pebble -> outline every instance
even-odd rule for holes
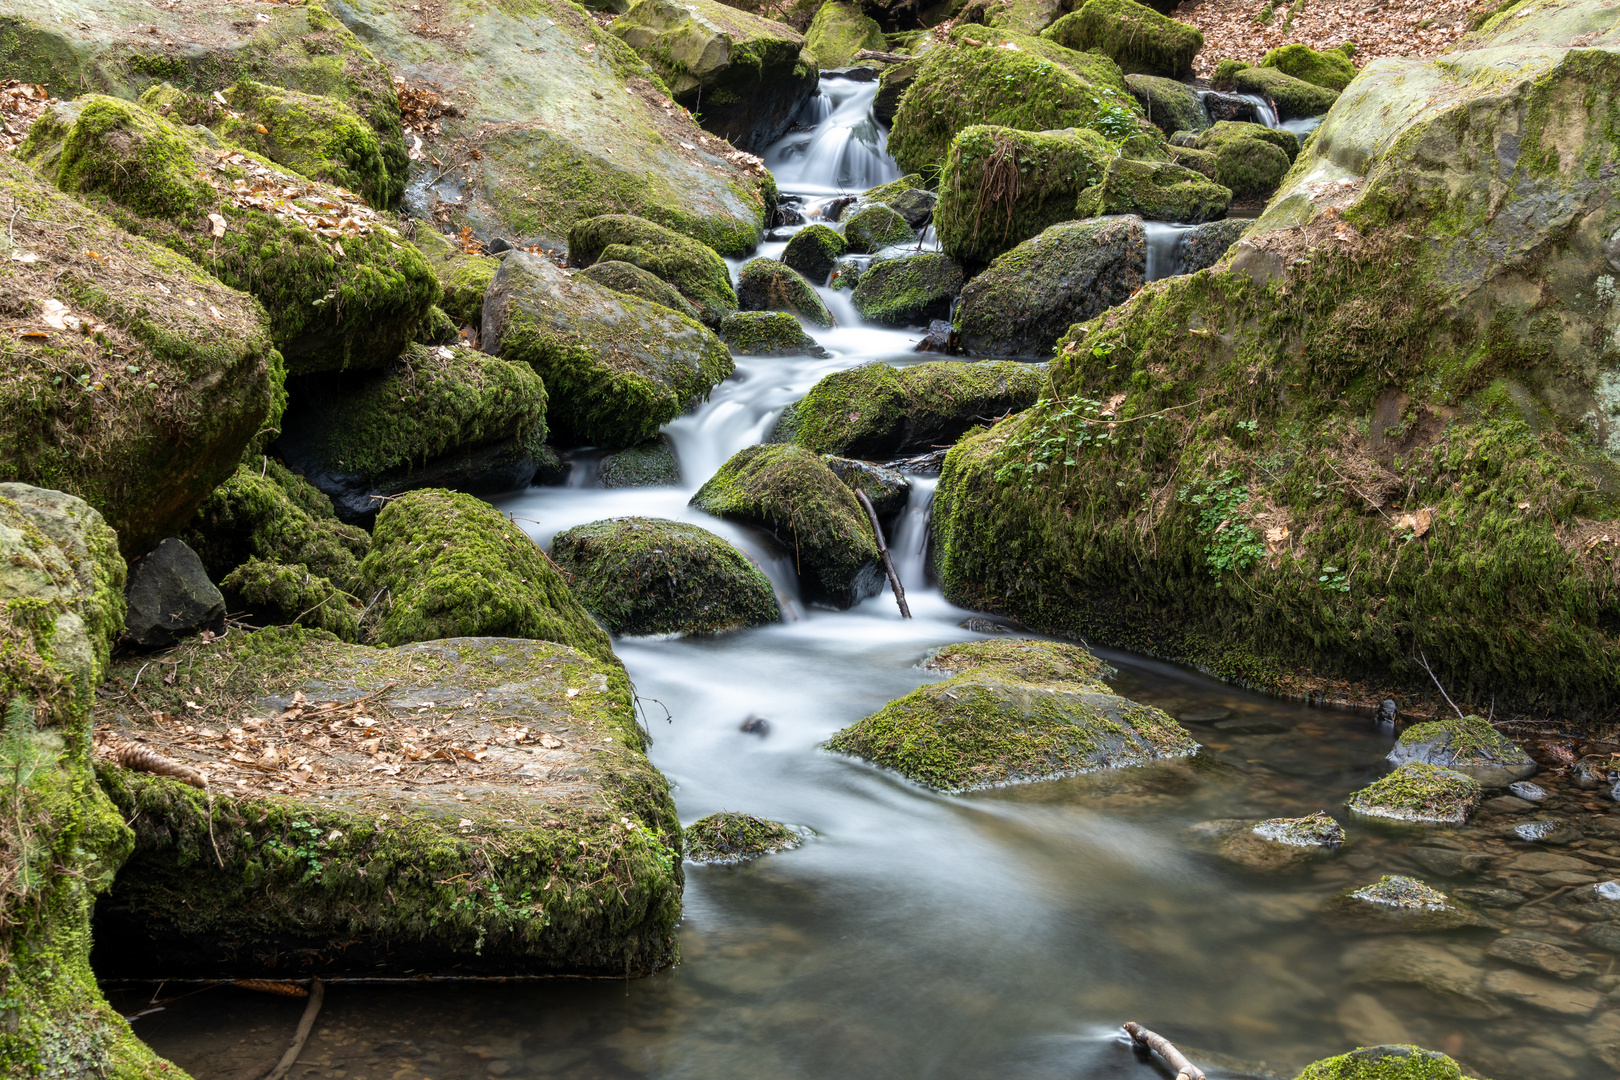
[[[1541,803],[1547,796],[1547,791],[1537,784],[1527,781],[1519,781],[1509,785],[1507,790],[1513,796],[1531,803]]]

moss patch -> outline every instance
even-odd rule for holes
[[[713,249],[659,224],[627,214],[609,214],[576,223],[569,233],[569,265],[584,268],[601,260],[631,263],[668,283],[701,311],[701,321],[713,325],[738,306],[727,266]]]
[[[181,536],[200,557],[212,580],[218,581],[250,559],[288,566],[301,566],[351,592],[360,589],[359,561],[371,550],[370,537],[361,529],[336,521],[329,499],[276,463],[262,459],[258,468],[246,463],[209,495]]]
[[[1408,1045],[1385,1045],[1358,1049],[1348,1053],[1321,1060],[1306,1067],[1296,1080],[1462,1080],[1464,1075],[1459,1065],[1445,1054]]]
[[[685,828],[686,858],[692,862],[702,864],[732,864],[746,862],[764,855],[795,849],[803,842],[800,834],[782,824],[740,813],[722,812],[698,820]]]
[[[939,252],[925,252],[896,259],[886,259],[872,266],[862,274],[851,298],[856,310],[867,320],[893,326],[925,325],[931,320],[948,318],[953,300],[961,293],[964,280],[963,268],[954,258]]]
[[[476,328],[480,326],[484,296],[500,262],[493,257],[466,253],[438,232],[418,225],[414,242],[439,281],[443,293],[438,306],[457,322]]]
[[[1259,66],[1265,68],[1274,68],[1300,80],[1336,91],[1343,91],[1355,77],[1356,69],[1349,56],[1338,48],[1319,52],[1307,45],[1295,42],[1268,51],[1261,60]]]
[[[862,50],[887,51],[882,29],[875,20],[862,13],[858,5],[837,0],[828,0],[817,12],[806,33],[807,45],[821,69],[845,67],[853,63],[855,54]]]
[[[681,471],[669,436],[661,435],[654,440],[603,456],[597,463],[597,477],[602,487],[609,489],[652,486],[678,486],[681,481]]]
[[[1275,104],[1279,120],[1312,117],[1325,114],[1339,95],[1339,91],[1305,81],[1274,68],[1242,66],[1217,71],[1213,84],[1215,89],[1251,94],[1267,98]]]
[[[786,311],[819,327],[830,328],[833,324],[833,317],[813,287],[798,273],[778,260],[757,257],[743,266],[738,275],[737,294],[742,311]]]
[[[1352,794],[1346,804],[1351,810],[1367,816],[1408,821],[1460,823],[1466,820],[1477,806],[1481,795],[1480,785],[1470,777],[1434,765],[1413,762],[1403,765],[1367,787]]]
[[[1098,52],[1115,61],[1123,72],[1172,78],[1179,78],[1190,74],[1193,59],[1203,47],[1203,35],[1194,27],[1169,18],[1150,7],[1127,0],[1087,0],[1082,7],[1058,20],[1042,32],[1042,36],[1072,50]]]
[[[629,262],[610,260],[595,263],[580,271],[580,275],[607,288],[634,296],[669,308],[695,321],[702,321],[702,312],[665,281],[644,269]]]
[[[1148,220],[1197,224],[1224,216],[1232,198],[1232,191],[1190,169],[1166,162],[1138,160],[1120,157],[1113,161],[1100,181],[1080,194],[1075,205],[1075,217],[1087,218],[1119,214],[1136,214]]]
[[[916,238],[912,228],[900,214],[884,204],[874,203],[858,209],[841,223],[847,251],[858,254],[872,253],[893,244],[906,243]]]
[[[841,256],[847,253],[848,246],[843,236],[828,226],[816,223],[798,230],[789,240],[783,252],[781,261],[802,275],[812,284],[824,284]]]
[[[806,333],[796,317],[788,312],[761,311],[747,311],[730,314],[721,324],[720,334],[735,354],[774,356],[805,355],[825,355],[825,351]]]
[[[1180,131],[1202,131],[1210,123],[1194,87],[1175,79],[1141,74],[1126,74],[1126,82],[1143,107],[1146,118],[1168,136]]]
[[[219,582],[231,610],[248,610],[251,621],[261,620],[268,624],[294,624],[326,631],[345,641],[356,641],[359,636],[359,619],[364,607],[359,599],[338,588],[328,578],[312,573],[306,565],[288,566],[250,558]]]

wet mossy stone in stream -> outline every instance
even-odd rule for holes
[[[629,262],[666,282],[699,309],[701,321],[712,326],[738,306],[726,263],[711,247],[664,226],[629,214],[608,214],[575,223],[569,234],[569,266],[583,268],[601,261]]]
[[[1231,250],[1252,223],[1249,219],[1225,219],[1217,221],[1205,223],[1183,234],[1176,248],[1179,274],[1190,274],[1215,265]]]
[[[895,326],[927,325],[931,320],[948,318],[952,304],[963,288],[964,272],[960,263],[942,252],[923,252],[898,258],[876,261],[862,275],[851,297],[852,303],[864,319],[881,324]]]
[[[1268,51],[1259,62],[1261,68],[1274,68],[1298,79],[1336,91],[1343,91],[1355,77],[1356,70],[1349,54],[1340,48],[1318,51],[1306,44],[1295,42]]]
[[[384,366],[402,351],[442,295],[438,281],[420,253],[383,220],[331,187],[288,172],[245,150],[222,157],[197,134],[131,102],[92,94],[53,107],[35,123],[19,153],[62,190],[92,204],[121,226],[186,256],[226,284],[254,295],[269,313],[271,332],[290,373]],[[331,237],[319,235],[290,212],[296,204],[307,217],[339,207],[357,223]]]
[[[909,478],[896,470],[865,461],[824,454],[822,458],[829,468],[853,491],[863,492],[872,503],[880,520],[886,522],[894,520],[907,507],[911,486]]]
[[[1384,875],[1378,882],[1345,891],[1327,902],[1323,913],[1335,921],[1362,932],[1389,933],[1445,931],[1463,929],[1488,929],[1492,925],[1475,912],[1457,903],[1444,893],[1415,879],[1401,875]]]
[[[1275,104],[1279,120],[1309,118],[1326,114],[1341,92],[1299,79],[1274,68],[1239,65],[1227,69],[1224,76],[1219,72],[1213,81],[1215,89],[1255,95],[1268,99]]]
[[[329,632],[343,641],[358,641],[363,605],[359,599],[301,564],[291,566],[250,558],[223,578],[219,585],[234,611],[248,612],[248,622],[263,626],[293,624]]]
[[[872,103],[872,113],[875,119],[886,127],[892,127],[901,99],[906,91],[915,79],[921,58],[900,63],[887,65],[879,76],[879,89]]]
[[[542,378],[548,397],[547,423],[553,438],[567,444],[621,447],[644,443],[694,402],[706,399],[714,386],[733,372],[733,361],[723,342],[705,326],[658,304],[606,288],[578,275],[568,275],[544,258],[522,251],[507,252],[485,298],[481,346],[504,359],[528,363]]]
[[[601,660],[616,662],[607,634],[586,613],[542,550],[522,530],[493,507],[470,495],[435,489],[414,490],[390,502],[377,518],[372,550],[360,567],[368,596],[387,591],[377,607],[374,641],[390,645],[457,637],[490,636],[539,639],[569,645]]]
[[[596,262],[579,271],[579,275],[614,291],[630,294],[671,309],[695,321],[703,321],[701,311],[664,280],[632,263],[615,260]]]
[[[103,971],[134,974],[152,967],[197,976],[302,976],[310,973],[645,974],[675,961],[681,885],[681,834],[666,782],[647,759],[624,669],[552,641],[462,638],[384,649],[345,644],[320,631],[291,627],[231,636],[178,654],[199,685],[161,686],[152,701],[169,711],[197,701],[212,716],[255,720],[238,735],[256,755],[275,745],[284,773],[238,770],[249,786],[223,781],[209,794],[167,777],[101,766],[100,782],[135,827],[135,853],[97,914],[97,963]],[[332,731],[321,755],[306,749],[300,722],[282,715],[300,692],[309,703],[371,698],[352,711],[376,722],[368,731]],[[111,699],[97,716],[102,723],[138,734],[165,753],[192,758],[218,778],[230,745],[168,749],[163,727]],[[479,759],[436,769],[427,752],[478,746]],[[307,752],[319,770],[304,777],[295,760]],[[128,683],[139,665],[129,662],[112,673]],[[411,729],[432,715],[432,733]]]
[[[597,477],[602,487],[611,489],[656,486],[675,486],[680,484],[681,472],[673,444],[667,435],[661,434],[653,440],[603,456],[597,463]]]
[[[1127,299],[1145,283],[1147,243],[1141,219],[1132,215],[1070,222],[1055,225],[996,258],[989,267],[965,285],[954,323],[962,352],[983,357],[1050,357],[1058,340],[1071,326],[1096,316]]]
[[[132,558],[180,531],[212,489],[229,476],[255,436],[278,421],[284,402],[282,361],[261,305],[169,250],[132,234],[50,186],[12,155],[0,155],[0,190],[8,201],[8,229],[0,231],[0,288],[11,330],[0,338],[0,479],[67,492],[98,508]],[[113,261],[109,265],[83,254],[88,250]]]
[[[780,311],[743,311],[728,315],[721,325],[720,334],[735,355],[783,356],[802,355],[824,357],[828,354],[805,330],[793,314]]]
[[[1111,162],[1100,181],[1080,193],[1075,204],[1074,217],[1085,218],[1134,213],[1147,220],[1197,224],[1223,217],[1232,200],[1232,191],[1188,168],[1170,163],[1120,157]]]
[[[460,346],[427,346],[412,344],[388,370],[307,376],[289,381],[290,405],[272,450],[330,498],[341,521],[367,525],[388,499],[415,488],[434,487],[488,494],[529,486],[547,436],[547,393],[534,368]]]
[[[937,194],[926,189],[924,178],[919,174],[913,173],[891,182],[871,188],[862,193],[850,209],[845,211],[846,219],[860,209],[872,204],[884,204],[904,218],[912,228],[921,228],[930,222],[937,199]]]
[[[878,562],[879,555],[869,520],[850,489],[830,470],[817,454],[796,445],[768,444],[745,448],[730,459],[694,494],[690,505],[711,514],[769,531],[792,557],[806,600],[844,610],[881,590],[883,582]]]
[[[1445,1054],[1411,1045],[1381,1045],[1358,1048],[1348,1053],[1318,1061],[1306,1067],[1296,1080],[1465,1080],[1460,1065]]]
[[[841,222],[848,252],[858,254],[870,254],[890,245],[902,243],[915,239],[915,234],[906,219],[886,204],[873,203],[856,210]]]
[[[422,223],[417,223],[414,242],[439,281],[443,293],[438,306],[459,323],[476,328],[480,327],[484,297],[499,266],[499,260],[490,256],[465,252],[448,238]]]
[[[685,828],[686,860],[700,864],[734,864],[750,861],[761,856],[794,849],[801,845],[803,837],[800,833],[782,824],[749,815],[731,812],[721,812],[698,820]]]
[[[854,62],[855,53],[863,50],[888,51],[881,27],[855,3],[828,0],[817,12],[806,33],[806,43],[820,69],[844,68]]]
[[[1178,80],[1154,75],[1126,74],[1125,81],[1142,106],[1147,119],[1168,136],[1180,131],[1200,132],[1209,126],[1210,120],[1200,102],[1195,88]]]
[[[1193,833],[1210,843],[1216,855],[1229,862],[1253,871],[1271,873],[1300,868],[1336,852],[1345,843],[1346,835],[1342,826],[1327,814],[1319,812],[1302,818],[1270,819],[1258,822],[1250,820],[1219,820],[1200,823],[1192,828]]]
[[[813,223],[799,230],[790,238],[782,254],[781,261],[814,284],[826,283],[839,257],[847,253],[848,246],[843,236],[825,224]]]
[[[1419,762],[1408,762],[1366,787],[1352,794],[1346,802],[1350,809],[1365,816],[1415,822],[1460,823],[1467,820],[1479,803],[1482,786],[1473,778],[1447,768]]]
[[[694,524],[652,518],[626,516],[567,529],[555,536],[550,558],[571,578],[570,586],[583,605],[614,635],[708,635],[780,621],[780,609],[769,580],[744,554],[726,540]]]
[[[829,310],[809,282],[796,271],[779,261],[762,257],[753,259],[740,269],[737,282],[737,297],[742,311],[786,311],[819,327],[830,328],[834,321]]]
[[[1483,718],[1471,715],[1461,718],[1452,717],[1416,724],[1404,730],[1386,759],[1397,766],[1417,762],[1438,766],[1472,777],[1484,787],[1501,788],[1536,773],[1538,765],[1520,746],[1505,737]]]
[[[1123,72],[1173,78],[1190,76],[1193,59],[1203,47],[1203,35],[1195,27],[1177,21],[1133,0],[1086,0],[1083,6],[1058,20],[1042,32],[1043,37],[1078,52],[1097,52],[1112,59]]]
[[[1199,745],[1163,711],[1114,695],[1101,680],[1105,665],[1079,646],[1031,639],[999,639],[944,647],[928,659],[926,669],[950,677],[912,692],[833,736],[826,748],[872,761],[936,790],[955,792],[1014,783],[1027,783],[1195,754]]]

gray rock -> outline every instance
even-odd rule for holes
[[[1511,795],[1531,803],[1539,803],[1545,800],[1547,793],[1545,789],[1530,781],[1519,781],[1508,785],[1508,790]]]
[[[1543,819],[1512,826],[1508,831],[1514,838],[1527,842],[1535,842],[1554,845],[1562,845],[1571,843],[1582,838],[1584,834],[1580,829],[1566,822],[1554,819]]]
[[[1412,878],[1400,875],[1386,875],[1377,882],[1344,892],[1330,901],[1324,911],[1341,923],[1366,932],[1420,932],[1489,927],[1489,923],[1475,913],[1456,904],[1446,894]]]
[[[909,500],[911,481],[904,475],[892,469],[872,463],[828,454],[823,456],[823,461],[851,490],[865,492],[880,520],[887,523],[904,511]]]
[[[1185,232],[1177,243],[1177,274],[1191,274],[1215,265],[1240,238],[1252,222],[1244,219],[1224,219],[1203,224]],[[1392,701],[1390,712],[1394,712]]]
[[[1505,738],[1484,719],[1477,716],[1450,718],[1414,725],[1404,732],[1386,758],[1396,766],[1416,762],[1448,768],[1472,777],[1485,787],[1503,788],[1534,773],[1539,766],[1518,745]]]
[[[938,198],[937,193],[913,187],[887,199],[889,207],[903,218],[913,228],[920,228],[925,226],[931,221]]]
[[[222,629],[226,603],[219,590],[209,579],[201,560],[191,548],[178,538],[168,538],[131,566],[126,598],[128,607],[123,638],[124,643],[143,648],[161,648],[174,645],[182,638],[206,629]]]
[[[1620,924],[1609,922],[1601,922],[1585,927],[1578,935],[1581,940],[1588,944],[1613,953],[1620,953]]]
[[[1522,893],[1508,889],[1485,887],[1460,887],[1453,890],[1453,895],[1464,902],[1487,908],[1513,908],[1522,905],[1528,898]]]
[[[1544,973],[1566,981],[1591,973],[1595,970],[1589,962],[1551,943],[1519,936],[1505,936],[1494,941],[1486,950],[1486,955],[1515,965]]]

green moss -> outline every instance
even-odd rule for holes
[[[1431,821],[1459,823],[1467,819],[1478,804],[1481,792],[1479,784],[1468,776],[1434,765],[1414,762],[1403,765],[1367,787],[1353,793],[1346,802],[1350,809],[1369,816],[1411,821]]]
[[[530,638],[570,645],[596,658],[616,663],[606,634],[590,619],[538,546],[498,511],[473,496],[426,488],[398,497],[379,514],[373,536],[373,548],[360,567],[369,594],[386,589],[375,638],[390,645],[454,637],[487,636]]]
[[[1355,77],[1356,69],[1349,56],[1337,49],[1319,52],[1307,45],[1295,42],[1273,49],[1267,52],[1260,62],[1261,67],[1274,68],[1303,81],[1336,91],[1343,91]]]
[[[1139,74],[1128,74],[1125,79],[1132,92],[1142,104],[1147,120],[1167,135],[1172,135],[1179,131],[1200,131],[1208,125],[1209,120],[1199,101],[1195,88],[1175,79]]]
[[[930,320],[948,318],[953,300],[962,291],[964,276],[961,265],[948,255],[936,252],[926,252],[895,259],[887,259],[872,266],[862,275],[852,296],[854,306],[864,319],[882,324],[901,326],[927,324]]]
[[[1042,36],[1072,50],[1098,52],[1114,60],[1124,72],[1173,78],[1180,78],[1190,73],[1193,59],[1203,47],[1203,35],[1194,27],[1171,19],[1149,7],[1130,0],[1087,0],[1082,7],[1058,20],[1042,32]]]
[[[819,8],[806,33],[806,43],[821,69],[845,67],[852,63],[857,52],[863,50],[887,51],[882,29],[876,21],[863,13],[857,5],[836,0],[829,0]]]
[[[1408,1045],[1386,1045],[1359,1049],[1313,1063],[1300,1074],[1297,1080],[1462,1080],[1464,1074],[1458,1064],[1444,1054]]]
[[[1279,120],[1319,116],[1326,113],[1338,96],[1339,91],[1304,81],[1274,68],[1245,66],[1238,68],[1218,69],[1213,82],[1216,89],[1229,90],[1265,97],[1276,104]]]
[[[803,355],[825,355],[825,351],[806,333],[796,317],[788,312],[749,311],[733,313],[724,320],[720,329],[721,336],[735,354],[774,356]]]
[[[929,660],[927,668],[952,676],[944,681],[924,686],[836,734],[826,745],[829,750],[852,754],[897,771],[918,783],[947,792],[1048,779],[1196,753],[1197,743],[1164,712],[1113,695],[1101,681],[1102,664],[1080,647],[1025,638],[947,646]]]
[[[813,284],[826,283],[836,264],[838,259],[848,252],[848,246],[842,234],[823,224],[815,223],[798,230],[789,240],[782,254],[781,261]]]
[[[442,310],[460,323],[477,328],[481,325],[483,298],[499,265],[499,260],[489,256],[465,253],[442,234],[418,223],[413,241],[438,280],[443,294],[438,303]]]
[[[362,529],[338,523],[325,496],[278,465],[262,458],[259,469],[245,463],[208,497],[181,536],[200,557],[212,580],[218,581],[250,559],[289,566],[300,566],[346,590],[360,589],[359,561],[370,551],[370,538]]]
[[[552,559],[571,579],[570,584],[580,602],[614,634],[712,634],[779,621],[780,611],[770,581],[732,544],[708,531],[690,524],[631,516],[593,523],[558,532],[553,542]]]
[[[580,271],[581,275],[609,289],[636,296],[671,309],[696,321],[702,321],[702,312],[664,280],[634,264],[622,261],[612,260],[597,262]]]
[[[721,812],[698,820],[685,828],[686,857],[689,861],[707,864],[729,864],[745,862],[766,855],[797,848],[803,842],[800,834],[779,823],[739,813]]]
[[[569,265],[584,268],[601,260],[627,262],[669,283],[701,312],[701,321],[713,325],[738,306],[727,266],[713,249],[661,225],[627,214],[611,214],[575,223],[569,234]]]
[[[925,188],[926,184],[922,174],[912,173],[891,182],[870,188],[863,192],[859,200],[862,204],[879,203],[887,204],[891,199],[897,198],[908,191]]]
[[[872,203],[864,206],[850,215],[842,222],[844,238],[849,252],[859,254],[872,253],[890,245],[910,242],[915,239],[915,233],[903,217],[888,206],[880,203]]]
[[[833,324],[833,317],[813,287],[800,274],[777,260],[757,257],[743,266],[738,275],[737,294],[742,311],[786,311],[817,326],[829,329]]]
[[[1111,162],[1100,181],[1080,194],[1074,208],[1074,217],[1089,218],[1120,214],[1136,214],[1148,220],[1197,224],[1224,216],[1233,196],[1231,189],[1209,180],[1193,170],[1172,163],[1137,160],[1120,157]],[[1248,157],[1243,157],[1244,165],[1252,165]],[[1217,172],[1220,166],[1220,156],[1217,152]]]
[[[291,566],[251,558],[220,580],[220,589],[226,593],[231,610],[247,609],[252,616],[276,624],[296,624],[326,631],[345,641],[357,641],[362,604],[357,598],[333,585],[328,578],[314,574],[303,564]]]
[[[656,486],[678,486],[681,482],[681,471],[671,442],[667,436],[661,435],[656,439],[603,456],[597,463],[597,478],[601,486],[606,489]]]
[[[1301,150],[1297,136],[1284,129],[1272,129],[1256,123],[1222,120],[1197,135],[1191,145],[1199,149],[1217,151],[1224,146],[1245,141],[1262,141],[1283,152],[1291,166]]]

